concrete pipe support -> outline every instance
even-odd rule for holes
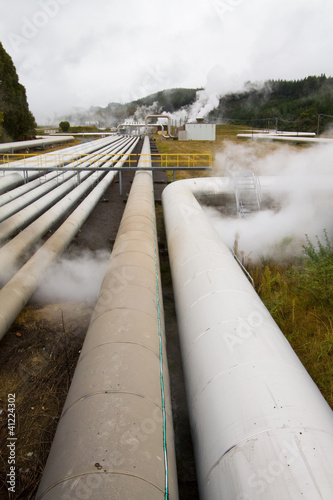
[[[84,491],[87,498],[110,499],[168,499],[173,500],[178,498],[168,374],[166,359],[161,288],[159,269],[152,178],[152,173],[141,171],[136,173],[107,270],[58,427],[37,495],[37,500],[79,499]],[[146,137],[140,166],[149,161],[149,143]]]
[[[333,495],[333,413],[287,341],[206,215],[194,195],[230,195],[229,180],[208,178],[177,182],[165,188],[162,197],[186,385],[200,492],[202,500],[279,500],[284,499],[331,500]]]

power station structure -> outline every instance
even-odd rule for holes
[[[186,123],[178,132],[178,140],[181,141],[215,141],[216,139],[216,124],[205,123],[203,118],[197,118],[195,123]]]
[[[284,499],[331,500],[333,493],[333,413],[205,213],[202,206],[223,199],[236,203],[235,186],[230,177],[211,177],[172,182],[163,192],[162,199],[193,442],[195,451],[200,498],[204,500],[279,500]],[[178,499],[178,493],[169,376],[168,371],[153,189],[153,170],[149,142],[146,136],[131,190],[106,272],[36,498],[40,500],[63,500],[80,498],[117,499]],[[85,221],[107,187],[121,170],[139,138],[115,135],[69,151],[59,162],[48,160],[48,173],[22,161],[11,168],[18,170],[1,177],[3,218],[0,227],[0,262],[5,262],[0,273],[6,283],[0,292],[0,337],[4,335],[33,293],[46,270],[59,256]],[[74,210],[48,240],[12,277],[7,273],[69,209]],[[49,176],[39,192],[33,183],[41,174]],[[89,155],[82,159],[82,151]]]

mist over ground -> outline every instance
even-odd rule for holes
[[[220,212],[212,208],[205,209],[228,248],[233,248],[236,242],[238,250],[245,257],[255,261],[264,257],[280,261],[305,254],[302,245],[306,244],[306,234],[315,245],[317,235],[322,242],[324,238],[324,229],[333,239],[333,224],[332,215],[333,201],[332,197],[333,185],[332,159],[333,155],[333,144],[306,147],[300,150],[284,145],[262,158],[258,157],[252,142],[242,144],[228,143],[225,150],[217,155],[218,170],[223,174],[228,170],[240,173],[244,168],[256,172],[260,175],[263,195],[263,207],[261,211],[252,213],[243,218],[221,216]],[[263,151],[264,145],[259,144],[257,153]],[[268,199],[269,208],[265,208]]]
[[[333,144],[297,148],[287,145],[272,145],[273,151],[267,154],[267,144],[249,141],[242,143],[226,142],[223,150],[216,155],[215,175],[228,175],[228,171],[238,173],[245,169],[260,173],[263,196],[262,211],[250,213],[242,219],[234,215],[227,216],[212,207],[204,208],[222,238],[229,248],[234,248],[236,243],[238,251],[246,260],[250,259],[254,262],[263,258],[272,258],[278,261],[282,261],[305,254],[302,247],[306,242],[306,235],[316,244],[316,235],[324,242],[324,229],[333,240],[333,221],[332,217],[333,201],[333,174],[332,170]],[[95,302],[109,262],[110,253],[106,251],[96,251],[81,250],[70,257],[63,257],[51,268],[33,297],[40,303],[58,302]]]
[[[87,250],[82,250],[69,257],[63,257],[53,266],[49,270],[38,289],[34,295],[34,299],[40,303],[61,302],[87,302],[91,303],[96,301],[107,267],[110,256],[109,252],[102,250],[94,252]]]

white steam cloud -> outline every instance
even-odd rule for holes
[[[221,65],[214,65],[207,75],[206,82],[203,90],[197,91],[196,98],[194,103],[179,110],[171,114],[173,120],[178,124],[182,124],[186,122],[195,122],[197,118],[204,118],[213,110],[219,106],[220,98],[229,93],[235,93],[243,90],[246,85],[246,81],[248,78],[248,73],[244,71],[240,74],[231,73],[231,74],[227,73]]]
[[[237,241],[238,249],[246,257],[255,261],[261,257],[271,257],[279,261],[303,254],[302,246],[306,241],[306,234],[314,242],[317,235],[321,240],[325,229],[331,239],[333,235],[333,221],[332,217],[333,209],[333,174],[332,170],[333,144],[307,148],[297,151],[287,146],[279,147],[276,151],[261,159],[255,159],[255,153],[249,144],[243,145],[230,144],[219,158],[221,167],[225,169],[225,164],[228,160],[233,170],[241,170],[245,166],[250,170],[256,169],[261,176],[264,204],[261,211],[252,213],[243,218],[221,216],[219,212],[211,208],[207,209],[215,226],[228,246],[232,249]]]
[[[85,251],[68,258],[64,257],[51,268],[38,289],[34,295],[34,299],[41,303],[64,302],[95,302],[97,298],[107,267],[110,256],[109,252],[102,250],[94,252],[85,250]]]

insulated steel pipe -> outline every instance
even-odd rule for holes
[[[49,170],[39,169],[42,170],[38,172],[32,171],[30,173],[30,181],[25,184],[18,187],[16,189],[12,189],[4,194],[1,195],[0,200],[0,207],[12,201],[38,186],[47,179],[50,179],[62,173],[60,167],[58,171],[47,173]],[[75,155],[76,160],[78,153],[81,155],[89,154],[97,151],[101,153],[111,146],[117,146],[125,140],[119,136],[115,138],[105,146],[99,143],[97,150],[96,140],[94,146],[90,145],[89,148],[85,145],[75,146],[61,150],[62,154],[69,155],[67,154]],[[55,161],[53,167],[59,167],[60,163],[63,164],[59,155],[59,159]],[[37,174],[37,179],[33,180],[31,174]],[[18,168],[17,161],[11,164]],[[20,184],[24,179],[20,176]],[[5,176],[4,179],[5,179],[11,176]],[[73,162],[73,166],[76,166],[75,162]],[[50,163],[46,164],[50,167]],[[15,176],[19,175],[15,173]],[[44,178],[44,181],[40,178]]]
[[[57,187],[51,192],[47,194],[47,186],[43,185],[39,191],[46,191],[46,194],[37,200],[33,202],[27,207],[21,210],[0,223],[0,242],[3,242],[15,234],[21,229],[25,227],[36,218],[74,188],[77,184],[77,178],[72,179],[77,172],[66,171],[64,174],[64,178],[65,182],[61,185]],[[130,141],[130,139],[124,139],[116,149],[112,148],[112,149],[107,148],[102,150],[104,153],[113,152],[119,152],[124,143]],[[14,200],[10,206],[20,207],[24,201],[20,199]],[[24,199],[28,199],[32,200],[35,198],[34,189],[32,192],[24,195]],[[81,166],[92,166],[89,159],[82,162]],[[82,179],[92,174],[88,171],[86,171],[80,174]],[[102,162],[106,162],[108,157],[106,157]],[[7,204],[3,210],[6,213]]]
[[[53,443],[36,499],[48,500],[89,498],[102,500],[117,499],[151,499],[178,499],[168,375],[165,349],[164,328],[158,257],[152,177],[152,173],[141,171],[136,173],[107,270]],[[146,137],[139,166],[149,165],[149,143]]]
[[[11,174],[0,177],[0,195],[10,189],[15,188],[21,184],[23,184],[24,180],[22,176],[18,173],[11,173]]]
[[[100,172],[96,171],[94,175],[83,181],[64,198],[54,205],[46,212],[24,229],[0,249],[0,283],[7,281],[14,273],[14,269],[18,261],[29,249],[35,245],[44,234],[59,221],[68,210],[72,208],[79,199],[90,190],[92,186],[98,182],[105,174],[104,170]],[[120,150],[118,154],[125,154],[128,148],[131,153],[139,140],[134,139],[128,142],[125,147]],[[120,155],[117,155],[103,165],[105,167],[110,166]],[[86,175],[90,174],[85,172]]]
[[[0,291],[0,339],[2,338],[37,288],[43,277],[46,271],[50,266],[62,253],[76,234],[98,202],[100,198],[117,174],[117,172],[110,171],[99,183],[94,189],[73,212],[60,227]],[[116,165],[116,167],[121,167],[128,157],[125,155]]]
[[[20,186],[5,193],[0,196],[0,207],[4,206],[33,189],[37,188],[42,184],[60,175],[60,172],[54,171],[56,172],[51,172],[44,175],[34,180],[30,181],[25,184]],[[2,209],[1,212],[2,214]]]
[[[77,186],[77,181],[75,173],[69,172],[71,175],[67,175],[65,182],[54,189],[51,192],[46,194],[23,209],[9,217],[4,221],[0,223],[0,243],[2,243],[14,235],[18,233],[19,230],[25,227],[42,213],[50,207]]]
[[[50,168],[55,168],[63,166],[77,160],[81,159],[82,155],[91,154],[108,145],[119,142],[124,139],[124,136],[117,135],[112,137],[105,138],[94,141],[88,143],[61,149],[61,151],[39,155],[29,156],[23,160],[19,160],[10,162],[10,167],[16,169],[21,176],[22,177],[14,182],[14,178],[8,187],[6,187],[8,182],[2,180],[9,176],[5,175],[1,180],[0,185],[0,193],[4,193],[6,189],[10,189],[24,183],[23,171],[20,169],[27,167],[38,167],[39,171],[26,171],[30,181],[31,180],[37,178]],[[5,186],[1,189],[2,183]]]
[[[0,145],[0,153],[9,152],[20,150],[32,148],[37,148],[42,146],[43,148],[47,145],[59,144],[71,141],[75,138],[72,135],[66,136],[59,135],[58,137],[51,137],[43,136],[38,139],[22,141],[12,142],[6,143]]]
[[[198,482],[202,499],[274,500],[303,498],[309,500],[329,500],[333,498],[333,413],[280,330],[200,206],[195,197],[209,195],[230,196],[229,180],[208,178],[177,182],[165,188],[162,198],[176,306],[191,425],[197,465]]]
[[[111,138],[102,139],[86,144],[82,144],[62,149],[57,159],[49,161],[48,158],[53,158],[56,153],[47,153],[43,155],[36,155],[25,160],[12,161],[9,166],[17,168],[18,172],[6,174],[0,177],[0,194],[2,194],[9,190],[21,185],[25,183],[24,172],[19,169],[29,166],[34,167],[41,164],[45,164],[50,168],[54,168],[59,167],[64,164],[63,155],[73,155],[73,159],[78,159],[80,155],[93,153],[103,146],[123,139],[123,137],[118,135]],[[37,171],[27,171],[26,175],[30,181],[44,175],[49,170],[45,167]],[[71,160],[69,158],[67,162],[68,164]]]
[[[41,184],[37,187],[33,187],[29,192],[25,193],[18,198],[9,202],[1,207],[0,214],[0,222],[1,222],[18,212],[59,186],[61,184],[75,175],[75,172],[66,172],[62,178],[62,179],[57,178],[59,174],[57,173],[52,173],[51,178],[47,178],[45,182]]]
[[[168,132],[169,136],[163,135],[165,137],[169,137],[173,138],[174,136],[171,135],[171,118],[169,115],[165,114],[150,114],[152,115],[147,115],[145,118],[145,124],[148,128],[148,119],[151,118],[163,118],[168,120]],[[154,124],[155,126],[158,124]],[[162,130],[163,132],[163,127]]]

